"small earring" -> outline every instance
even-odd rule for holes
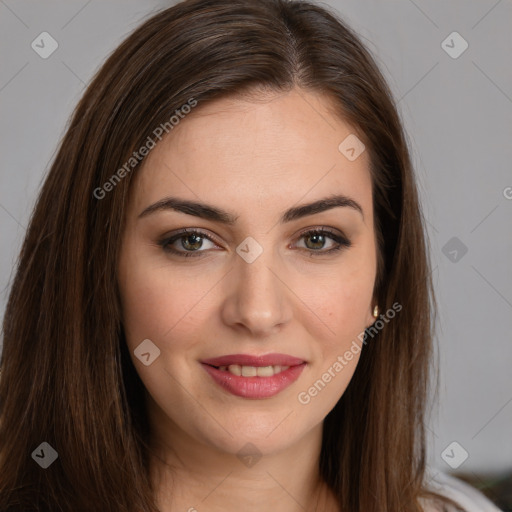
[[[379,309],[377,305],[374,308],[373,312],[373,316],[376,318],[378,317],[379,313]]]

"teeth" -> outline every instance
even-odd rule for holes
[[[248,366],[242,366],[241,368],[241,372],[242,376],[247,377],[252,377],[257,376],[257,369],[256,367]]]
[[[227,366],[220,366],[218,370],[224,371],[228,371],[234,375],[238,376],[249,377],[270,377],[283,371],[287,370],[290,366],[281,366],[279,365],[262,367],[244,366],[234,364]]]

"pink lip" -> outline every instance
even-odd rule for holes
[[[202,360],[201,363],[208,365],[217,367],[222,366],[228,366],[233,364],[237,364],[241,366],[252,366],[256,367],[271,366],[296,366],[301,365],[306,362],[302,359],[301,359],[284,354],[276,353],[273,353],[260,356],[254,356],[247,354],[235,354],[223,356]]]
[[[297,380],[307,363],[296,364],[281,372],[271,377],[244,377],[234,375],[228,371],[220,370],[208,363],[203,362],[202,365],[216,383],[225,390],[237,396],[249,399],[260,399],[272,397],[280,392]],[[250,364],[244,363],[248,366],[265,366],[261,365]],[[223,358],[217,358],[217,360],[227,360]],[[265,364],[266,367],[271,364]]]

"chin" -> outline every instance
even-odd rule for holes
[[[249,424],[247,425],[242,424],[234,428],[229,428],[229,434],[222,429],[219,437],[211,437],[212,431],[202,432],[203,441],[213,447],[223,452],[238,456],[252,453],[253,451],[260,455],[269,455],[284,450],[298,439],[300,433],[296,429],[292,430],[284,429],[280,427],[276,428],[277,423],[275,421],[270,425],[263,425],[259,428]]]

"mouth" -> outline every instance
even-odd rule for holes
[[[277,394],[294,382],[299,377],[307,363],[302,359],[283,354],[270,354],[262,356],[255,356],[244,354],[235,354],[201,361],[202,366],[212,378],[223,390],[240,397],[254,399],[268,398]]]

